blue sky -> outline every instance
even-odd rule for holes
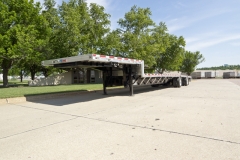
[[[96,3],[105,7],[107,13],[111,14],[111,28],[114,29],[118,27],[117,21],[121,18],[123,18],[125,13],[128,12],[133,5],[144,8],[149,8],[152,12],[152,18],[155,23],[165,22],[168,28],[169,33],[184,37],[186,41],[186,49],[190,51],[200,51],[200,53],[204,55],[206,61],[197,66],[200,67],[205,67],[218,66],[226,64],[232,65],[236,64],[240,64],[240,0],[173,0],[169,1],[165,0],[87,0],[88,3]],[[62,4],[62,0],[55,0],[58,4]],[[44,0],[37,0],[42,1]]]

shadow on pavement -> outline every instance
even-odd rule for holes
[[[107,91],[108,95],[104,95],[102,91],[81,92],[74,92],[69,94],[65,94],[61,95],[62,94],[56,95],[52,94],[52,98],[51,95],[42,95],[38,96],[35,98],[32,97],[34,96],[26,96],[26,100],[29,102],[39,103],[44,104],[57,106],[61,106],[78,103],[92,101],[99,99],[107,98],[111,97],[120,96],[130,96],[130,93],[129,88],[123,88],[119,89],[108,89]],[[171,87],[163,86],[156,87],[146,86],[136,86],[138,87],[134,87],[134,96],[136,96],[143,93],[170,88]]]

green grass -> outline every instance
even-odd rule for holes
[[[30,87],[27,85],[27,81],[22,82],[22,83],[18,81],[10,81],[9,84],[10,84],[8,88],[6,88],[0,87],[0,99],[7,98],[19,97],[36,95],[49,94],[67,92],[79,91],[96,90],[100,90],[103,88],[102,84],[81,84],[67,85],[49,86]],[[1,81],[0,83],[1,85]]]
[[[20,80],[9,80],[9,85],[12,86],[17,86],[22,85],[27,86],[28,85],[28,81],[30,80],[23,80],[23,82],[20,82]],[[1,81],[0,79],[0,85],[4,84],[3,83],[2,79]]]

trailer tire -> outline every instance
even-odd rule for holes
[[[177,87],[177,78],[173,78],[173,87]]]
[[[188,86],[189,82],[188,83],[188,78],[187,77],[183,77],[182,80],[182,86]]]
[[[190,78],[186,77],[186,86],[190,85],[189,84],[189,79]]]
[[[177,86],[176,87],[180,88],[182,85],[182,78],[180,77],[178,78],[177,79]]]
[[[173,78],[172,80],[168,80],[167,82],[162,85],[164,86],[173,86]]]
[[[182,82],[182,86],[186,86],[186,78],[183,77],[181,78]]]

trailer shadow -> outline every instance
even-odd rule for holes
[[[137,96],[138,94],[147,93],[145,92],[150,92],[154,91],[159,90],[170,88],[169,86],[163,86],[163,85],[158,87],[144,86],[135,86],[134,89],[134,96]],[[124,88],[126,89],[118,90],[108,90],[109,95],[114,96],[130,96],[130,92],[129,88]]]
[[[71,104],[86,102],[92,101],[100,99],[108,98],[118,96],[130,96],[130,93],[129,88],[122,88],[120,89],[108,89],[107,92],[109,94],[105,95],[104,96],[103,91],[85,92],[77,94],[68,94],[61,96],[62,95],[53,98],[49,97],[47,97],[44,99],[35,99],[30,96],[26,96],[26,100],[29,102],[44,104],[56,106],[63,106]],[[134,87],[134,96],[138,96],[140,94],[148,92],[152,92],[157,90],[161,90],[166,89],[171,87],[163,86],[156,87],[146,86],[136,86],[138,87]]]

